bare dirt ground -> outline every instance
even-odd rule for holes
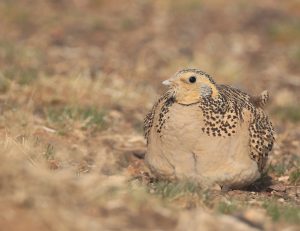
[[[300,230],[300,104],[300,5],[298,0],[282,1],[227,1],[223,0],[203,1],[168,1],[132,0],[128,1],[80,0],[26,0],[16,1],[2,0],[0,6],[0,207],[0,229],[11,230],[234,230]],[[145,142],[142,129],[143,118],[163,89],[160,82],[184,67],[197,67],[211,74],[217,82],[229,84],[255,95],[268,88],[272,98],[267,110],[276,129],[276,142],[270,158],[268,170],[261,180],[246,190],[237,190],[224,193],[212,190],[201,190],[190,182],[173,183],[152,179],[148,174],[142,160],[136,157],[145,153]]]

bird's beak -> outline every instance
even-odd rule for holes
[[[168,80],[166,80],[162,82],[162,84],[168,86],[172,84],[172,81]]]

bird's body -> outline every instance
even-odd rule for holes
[[[173,85],[158,101],[145,119],[145,132],[148,147],[146,155],[146,161],[150,168],[157,176],[170,179],[194,179],[202,185],[209,186],[214,184],[234,188],[239,188],[247,185],[258,179],[266,163],[267,156],[272,147],[274,139],[272,126],[261,107],[266,101],[267,94],[263,93],[260,97],[252,97],[241,91],[225,85],[218,85],[204,72],[194,69],[187,69],[180,72],[170,80]],[[196,78],[195,82],[191,81],[191,77]]]

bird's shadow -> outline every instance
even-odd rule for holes
[[[245,191],[260,192],[265,192],[269,191],[269,188],[272,184],[273,186],[272,176],[271,178],[268,174],[264,174],[263,176],[250,185],[244,188]]]

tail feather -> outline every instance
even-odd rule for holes
[[[257,107],[264,108],[268,102],[269,100],[269,94],[267,90],[265,90],[258,96],[254,97],[253,96],[251,100],[253,104]]]

